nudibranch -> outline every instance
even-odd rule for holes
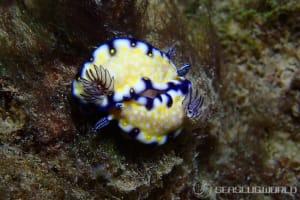
[[[118,125],[123,131],[139,141],[148,144],[156,144],[160,145],[166,143],[169,138],[178,135],[181,131],[187,118],[194,118],[200,115],[200,109],[203,103],[203,97],[198,95],[198,91],[193,98],[191,82],[185,77],[191,66],[187,64],[177,69],[171,58],[172,49],[165,53],[145,42],[136,39],[128,38],[117,38],[100,45],[94,52],[89,61],[85,63],[72,82],[72,96],[82,104],[93,104],[104,117],[99,120],[94,127],[98,130],[107,125],[112,121],[116,121]]]

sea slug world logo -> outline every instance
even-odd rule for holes
[[[194,183],[193,190],[194,195],[200,199],[210,198],[215,199],[216,195],[221,194],[274,194],[289,194],[287,195],[293,196],[297,195],[297,187],[295,186],[214,186],[206,182],[199,182],[195,184]]]
[[[195,185],[194,183],[193,192],[196,197],[203,199],[201,198],[206,198],[211,197],[215,194],[213,190],[213,189],[209,183],[205,182],[197,182]]]

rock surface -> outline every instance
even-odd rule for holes
[[[203,195],[196,191],[201,183],[213,186],[259,185],[299,186],[300,148],[299,142],[300,124],[300,73],[299,42],[300,6],[294,2],[260,1],[237,3],[233,0],[223,1],[169,1],[144,1],[138,0],[120,1],[80,0],[48,1],[36,0],[14,1],[4,1],[0,7],[0,192],[2,199],[198,199],[202,197],[227,199],[236,198],[238,194],[217,194],[212,190],[205,190]],[[91,128],[96,119],[92,117],[85,119],[71,97],[70,86],[73,77],[97,45],[114,37],[134,37],[148,42],[166,51],[174,43],[176,52],[175,63],[179,66],[185,63],[192,63],[192,68],[188,77],[206,98],[202,117],[192,122],[184,133],[163,147],[149,147],[126,138],[117,130],[106,130],[102,133],[94,133]],[[259,195],[239,194],[238,198],[261,199],[286,199],[286,194]],[[290,195],[299,199],[299,193]]]

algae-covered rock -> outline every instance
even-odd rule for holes
[[[224,118],[221,129],[222,133],[219,138],[223,150],[218,157],[215,169],[225,169],[217,173],[219,177],[214,184],[219,185],[228,185],[291,186],[295,189],[299,188],[299,172],[295,168],[299,167],[300,156],[295,152],[299,152],[299,121],[294,108],[298,106],[295,91],[299,92],[296,85],[299,68],[299,41],[297,28],[299,24],[299,4],[295,1],[247,1],[243,2],[231,1],[215,1],[217,15],[213,17],[223,50],[224,62],[222,66],[222,89],[221,98],[223,102]],[[300,195],[294,191],[288,194],[265,194],[265,196],[252,194],[242,194],[243,198],[258,199],[267,198],[285,199],[291,196],[297,199]],[[224,198],[234,198],[236,194],[218,194]]]
[[[291,196],[296,200],[300,194],[251,194],[217,193],[213,186],[299,186],[299,154],[299,85],[299,4],[295,1],[237,1],[233,0],[145,1],[140,0],[118,1],[81,0],[77,1],[19,0],[13,1],[1,1],[0,12],[0,195],[3,199],[205,199],[231,199],[235,198],[254,199],[284,199]],[[174,61],[177,67],[189,62],[192,66],[187,77],[205,98],[202,115],[191,122],[180,136],[161,147],[146,146],[125,137],[116,127],[107,127],[96,134],[92,128],[99,114],[89,110],[85,113],[71,97],[71,81],[98,44],[116,37],[132,37],[146,41],[165,51],[174,46],[176,54]]]
[[[216,107],[216,97],[212,84],[212,74],[207,75],[208,71],[201,66],[212,58],[218,59],[210,55],[202,55],[203,47],[209,52],[212,43],[207,40],[206,33],[208,26],[199,27],[193,32],[194,28],[190,27],[185,18],[184,5],[167,1],[51,1],[27,0],[25,1],[13,1],[1,5],[0,40],[1,44],[0,59],[1,102],[0,139],[1,166],[0,175],[0,190],[6,199],[139,199],[153,198],[188,198],[192,196],[192,185],[198,178],[193,177],[193,161],[200,141],[199,137],[206,132],[206,119],[212,117],[211,107]],[[175,62],[178,66],[190,62],[192,66],[191,72],[188,76],[206,99],[202,117],[192,122],[192,127],[177,139],[162,147],[145,146],[123,136],[119,130],[109,129],[96,133],[91,130],[98,116],[85,116],[76,103],[72,100],[70,88],[72,79],[97,45],[115,37],[133,37],[144,40],[166,51],[173,45],[176,52]]]

